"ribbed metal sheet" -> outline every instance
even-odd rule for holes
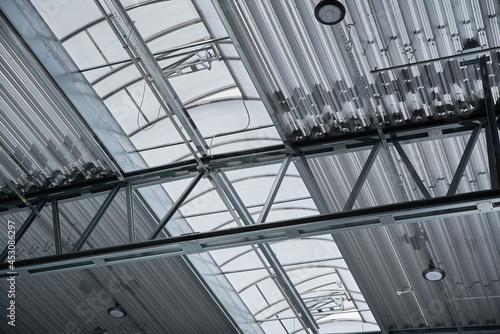
[[[487,213],[479,215],[449,218],[412,224],[387,227],[336,234],[350,262],[350,269],[356,272],[372,303],[371,308],[381,317],[383,327],[391,329],[449,326],[460,325],[488,325],[500,323],[499,312],[500,303],[498,275],[500,271],[500,254],[498,246],[500,241],[500,230],[497,223],[499,217],[497,213]],[[468,136],[431,141],[403,146],[432,196],[444,196],[450,184],[460,156],[467,142]],[[311,160],[318,181],[332,211],[341,211],[368,152],[362,152]],[[393,185],[389,179],[390,170],[385,167],[379,156],[354,207],[366,207],[397,202],[399,189]],[[484,139],[481,135],[460,184],[459,191],[465,192],[490,189]],[[428,267],[428,256],[425,251],[420,236],[424,238],[435,264],[446,271],[446,279],[441,283],[428,282],[422,278],[422,271]],[[398,169],[410,200],[421,199],[422,195],[413,183],[407,170],[400,160]],[[393,149],[392,154],[398,159],[397,153]],[[349,169],[345,166],[356,166]]]
[[[113,333],[234,333],[235,328],[182,256],[96,269],[25,278],[18,277],[16,281],[16,315],[18,320],[16,329],[24,333],[42,332],[47,333],[88,333],[99,327]],[[104,195],[60,204],[63,251],[69,253],[103,200]],[[87,243],[86,247],[98,248],[127,242],[126,200],[124,192],[118,194]],[[53,231],[49,224],[52,219],[50,207],[41,212],[44,220],[36,219],[32,226],[16,246],[16,259],[24,259],[54,254]],[[149,216],[147,210],[136,202],[135,216],[138,240],[144,240],[157,223]],[[122,320],[113,319],[106,312],[116,301],[127,311],[128,316]],[[27,215],[27,211],[1,216],[2,221],[13,220],[20,226]],[[6,322],[1,322],[0,331],[7,333],[10,329]],[[2,281],[0,290],[7,293],[7,281]],[[6,232],[1,235],[1,244],[6,244]]]
[[[4,38],[10,33],[4,23],[4,32],[0,36],[0,110],[0,153],[1,165],[0,196],[13,195],[12,186],[23,192],[33,191],[82,180],[93,179],[110,174],[110,168],[103,159],[104,154],[94,149],[95,144],[89,143],[89,136],[80,134],[77,129],[84,126],[65,116],[68,111],[74,112],[73,108],[62,98],[58,95],[56,86],[44,87],[45,83],[41,77],[42,70],[33,65],[32,55],[22,52],[15,39],[11,40]]]
[[[466,115],[484,106],[481,79],[474,65],[460,66],[463,57],[439,59],[479,50],[492,50],[484,53],[492,58],[487,67],[491,74],[498,72],[498,50],[500,39],[497,14],[500,10],[498,2],[490,0],[478,1],[382,1],[378,3],[370,1],[344,1],[347,13],[343,23],[332,26],[321,25],[314,19],[314,6],[318,1],[268,1],[246,1],[226,2],[228,7],[237,12],[235,22],[244,22],[242,37],[247,49],[257,48],[249,62],[257,73],[272,105],[273,111],[289,140],[296,141],[363,131],[378,127],[385,128],[408,123]],[[491,75],[494,100],[499,98],[497,76]]]

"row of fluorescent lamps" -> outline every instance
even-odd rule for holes
[[[340,23],[344,19],[346,12],[345,8],[343,4],[336,0],[323,0],[316,5],[314,14],[317,20],[321,23],[327,25],[334,25]],[[438,281],[442,280],[446,276],[445,271],[440,268],[435,267],[434,263],[431,261],[428,268],[423,271],[422,275],[426,280],[431,281]]]

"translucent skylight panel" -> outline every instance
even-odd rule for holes
[[[245,96],[249,98],[260,98],[260,97],[249,75],[241,61],[228,61],[229,66],[235,75],[239,84],[242,89]]]
[[[143,37],[147,39],[148,37],[160,32],[159,28],[166,29],[183,23],[199,17],[195,9],[192,5],[190,1],[184,0],[173,0],[171,1],[161,1],[132,10],[128,11],[129,17],[134,21],[137,28]]]
[[[148,130],[139,131],[131,137],[131,139],[138,150],[155,147],[155,146],[164,145],[175,143],[183,143],[181,138],[168,118],[160,120],[155,126]]]
[[[223,43],[219,44],[219,48],[220,48],[223,55],[227,58],[238,58],[239,60],[239,55],[236,49],[233,44],[226,43]]]
[[[124,91],[120,91],[110,97],[105,101],[104,101],[111,113],[118,122],[125,132],[129,132],[134,131],[137,127],[136,123],[137,115],[139,111],[133,104],[128,95]]]
[[[273,249],[281,262],[284,264],[305,262],[329,260],[332,259],[341,259],[341,254],[336,245],[333,241],[330,235],[324,235],[325,239],[315,238],[311,238],[293,239],[277,243],[273,243]]]
[[[185,209],[182,208],[180,209],[183,215],[187,220],[194,230],[198,232],[206,232],[211,231],[217,229],[225,229],[239,226],[235,222],[229,212],[221,212],[199,215],[198,216],[198,212],[193,210],[195,206],[190,206]]]
[[[213,62],[211,70],[203,70],[186,75],[171,78],[170,81],[182,101],[187,101],[204,94],[208,90],[206,89],[212,90],[216,88],[226,87],[234,83],[234,82],[230,74],[223,62]]]
[[[191,24],[183,27],[179,29],[175,29],[167,30],[165,34],[148,42],[148,46],[154,54],[155,53],[172,49],[191,44],[191,43],[196,42],[202,41],[210,38],[210,36],[202,22],[198,22],[200,23]],[[185,52],[185,50],[181,50],[183,51],[178,52]]]
[[[144,80],[142,80],[134,84],[133,84],[127,88],[132,98],[135,102],[134,104],[138,106],[141,110],[150,123],[154,123],[158,118],[163,118],[166,114],[163,108],[160,108],[160,104],[151,90]],[[137,122],[138,124],[137,128],[139,129],[144,126],[148,127],[151,126],[147,124],[145,119],[141,117],[139,121]]]
[[[223,24],[212,3],[208,1],[204,0],[194,0],[193,2],[199,10],[203,18],[207,23],[210,28],[211,34],[216,38],[227,37],[227,32]]]
[[[135,66],[128,66],[116,72],[95,84],[93,86],[97,93],[102,97],[104,97],[120,88],[126,88],[128,84],[129,84],[138,79],[142,78],[139,72]]]
[[[58,38],[62,38],[69,33],[78,29],[88,23],[102,16],[98,8],[94,5],[92,1],[34,1],[34,4],[37,9],[46,22],[50,23],[50,27]]]
[[[209,93],[204,97],[200,98],[196,98],[186,103],[186,108],[191,109],[204,104],[216,102],[220,102],[226,100],[235,100],[243,98],[240,91],[235,85],[231,85],[226,88],[223,88],[219,90],[214,90],[213,93]],[[248,101],[247,104],[248,105],[250,101]]]
[[[78,67],[82,69],[99,65],[103,65],[104,61],[102,57],[90,38],[86,33],[81,33],[68,40],[64,44],[64,46]]]
[[[129,59],[129,57],[127,53],[107,22],[104,21],[94,26],[89,28],[88,31],[102,54],[107,60],[107,61],[111,63],[124,60]],[[102,58],[102,64],[106,64],[105,60]]]

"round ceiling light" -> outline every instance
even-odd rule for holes
[[[113,307],[111,307],[107,310],[108,314],[115,318],[122,318],[126,316],[127,314],[127,312],[117,304]]]
[[[422,275],[426,280],[431,281],[438,281],[442,280],[445,276],[446,275],[445,271],[439,268],[434,267],[434,265],[430,263],[429,267],[422,272]]]
[[[340,22],[344,19],[346,12],[345,7],[339,1],[335,0],[323,0],[316,5],[315,10],[315,17],[320,23],[328,25],[332,25],[336,24]]]

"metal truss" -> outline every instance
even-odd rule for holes
[[[303,145],[297,150],[276,147],[253,151],[239,152],[203,160],[208,168],[208,172],[201,172],[194,161],[170,165],[124,174],[122,179],[112,177],[80,183],[76,185],[57,187],[44,191],[26,195],[24,200],[13,197],[0,202],[2,211],[14,212],[25,207],[27,202],[34,203],[35,211],[30,214],[16,235],[19,240],[48,201],[52,202],[52,214],[54,222],[54,234],[56,255],[61,253],[58,213],[58,203],[66,201],[75,201],[108,192],[108,196],[74,248],[73,252],[80,250],[119,190],[123,188],[127,189],[127,211],[129,235],[129,243],[133,243],[134,227],[132,211],[132,189],[140,188],[185,178],[192,178],[191,183],[173,205],[154,231],[151,232],[149,239],[155,239],[160,233],[202,177],[217,178],[225,193],[241,218],[246,210],[222,171],[237,168],[251,168],[265,164],[283,163],[260,215],[255,223],[260,226],[265,220],[291,161],[300,162],[299,170],[315,201],[320,212],[324,214],[328,213],[327,206],[318,199],[320,191],[314,187],[312,171],[308,170],[308,159],[329,154],[344,154],[359,150],[359,146],[349,149],[337,150],[339,143],[333,140],[332,143]],[[472,133],[466,125],[462,129],[461,135],[471,134],[446,196],[432,199],[405,153],[397,132],[392,134],[390,141],[398,152],[425,199],[434,204],[438,213],[441,200],[443,204],[453,199],[461,177],[481,130],[482,124],[474,126]],[[352,208],[377,155],[381,146],[380,142],[375,142],[358,178],[344,207],[343,212],[349,212]],[[490,202],[487,198],[482,198],[484,192],[472,192],[468,196],[478,196],[476,204]],[[289,237],[300,236],[291,228]],[[248,225],[254,225],[253,220],[247,219]],[[362,137],[357,141],[362,142],[366,137]]]
[[[16,273],[10,273],[7,262],[0,264],[0,277],[15,275],[23,277],[72,270],[125,263],[156,258],[197,253],[221,249],[274,242],[296,238],[314,236],[386,225],[403,224],[434,219],[491,212],[500,210],[500,189],[489,190],[408,202],[312,216],[291,220],[248,225],[234,228],[144,241],[97,249],[92,249],[16,261]]]
[[[301,319],[313,333],[317,333],[318,325],[271,249],[268,243],[295,238],[306,237],[391,224],[411,223],[424,220],[494,211],[500,207],[500,190],[496,189],[497,180],[492,190],[455,195],[460,179],[482,127],[486,125],[489,148],[490,166],[497,162],[498,140],[496,117],[490,103],[482,110],[454,118],[431,120],[385,129],[383,135],[375,129],[329,138],[319,138],[311,141],[219,155],[210,157],[208,146],[169,83],[154,57],[150,52],[118,1],[105,0],[115,20],[111,25],[117,30],[117,36],[128,36],[126,46],[135,52],[132,57],[166,110],[177,117],[187,134],[186,144],[192,151],[194,160],[132,172],[76,184],[70,184],[28,194],[22,199],[11,197],[0,201],[0,211],[14,211],[25,207],[29,203],[35,203],[35,208],[16,235],[16,241],[20,240],[47,203],[51,201],[56,255],[16,261],[16,272],[11,272],[7,263],[0,263],[0,278],[15,275],[26,277],[70,270],[85,269],[164,257],[192,254],[246,245],[258,245],[274,272],[292,306],[300,313]],[[214,180],[230,211],[235,211],[244,225],[236,228],[156,239],[203,176]],[[383,142],[394,145],[423,195],[424,200],[353,210],[353,206]],[[432,198],[423,184],[403,150],[401,143],[431,140],[452,136],[467,135],[471,136],[451,184],[448,196]],[[316,186],[306,159],[334,154],[343,154],[367,149],[371,152],[346,203],[342,212],[330,213]],[[146,240],[134,240],[133,189],[176,180],[191,177],[190,184]],[[299,161],[301,173],[321,214],[304,218],[269,223],[265,221],[291,160]],[[254,221],[226,176],[225,171],[278,163],[282,165],[265,203],[261,215]],[[81,199],[108,191],[107,197],[71,251],[62,253],[58,205],[61,201]],[[122,187],[127,193],[128,243],[99,249],[81,250]],[[0,262],[5,261],[7,246],[0,256]],[[496,131],[497,139],[491,137]]]

